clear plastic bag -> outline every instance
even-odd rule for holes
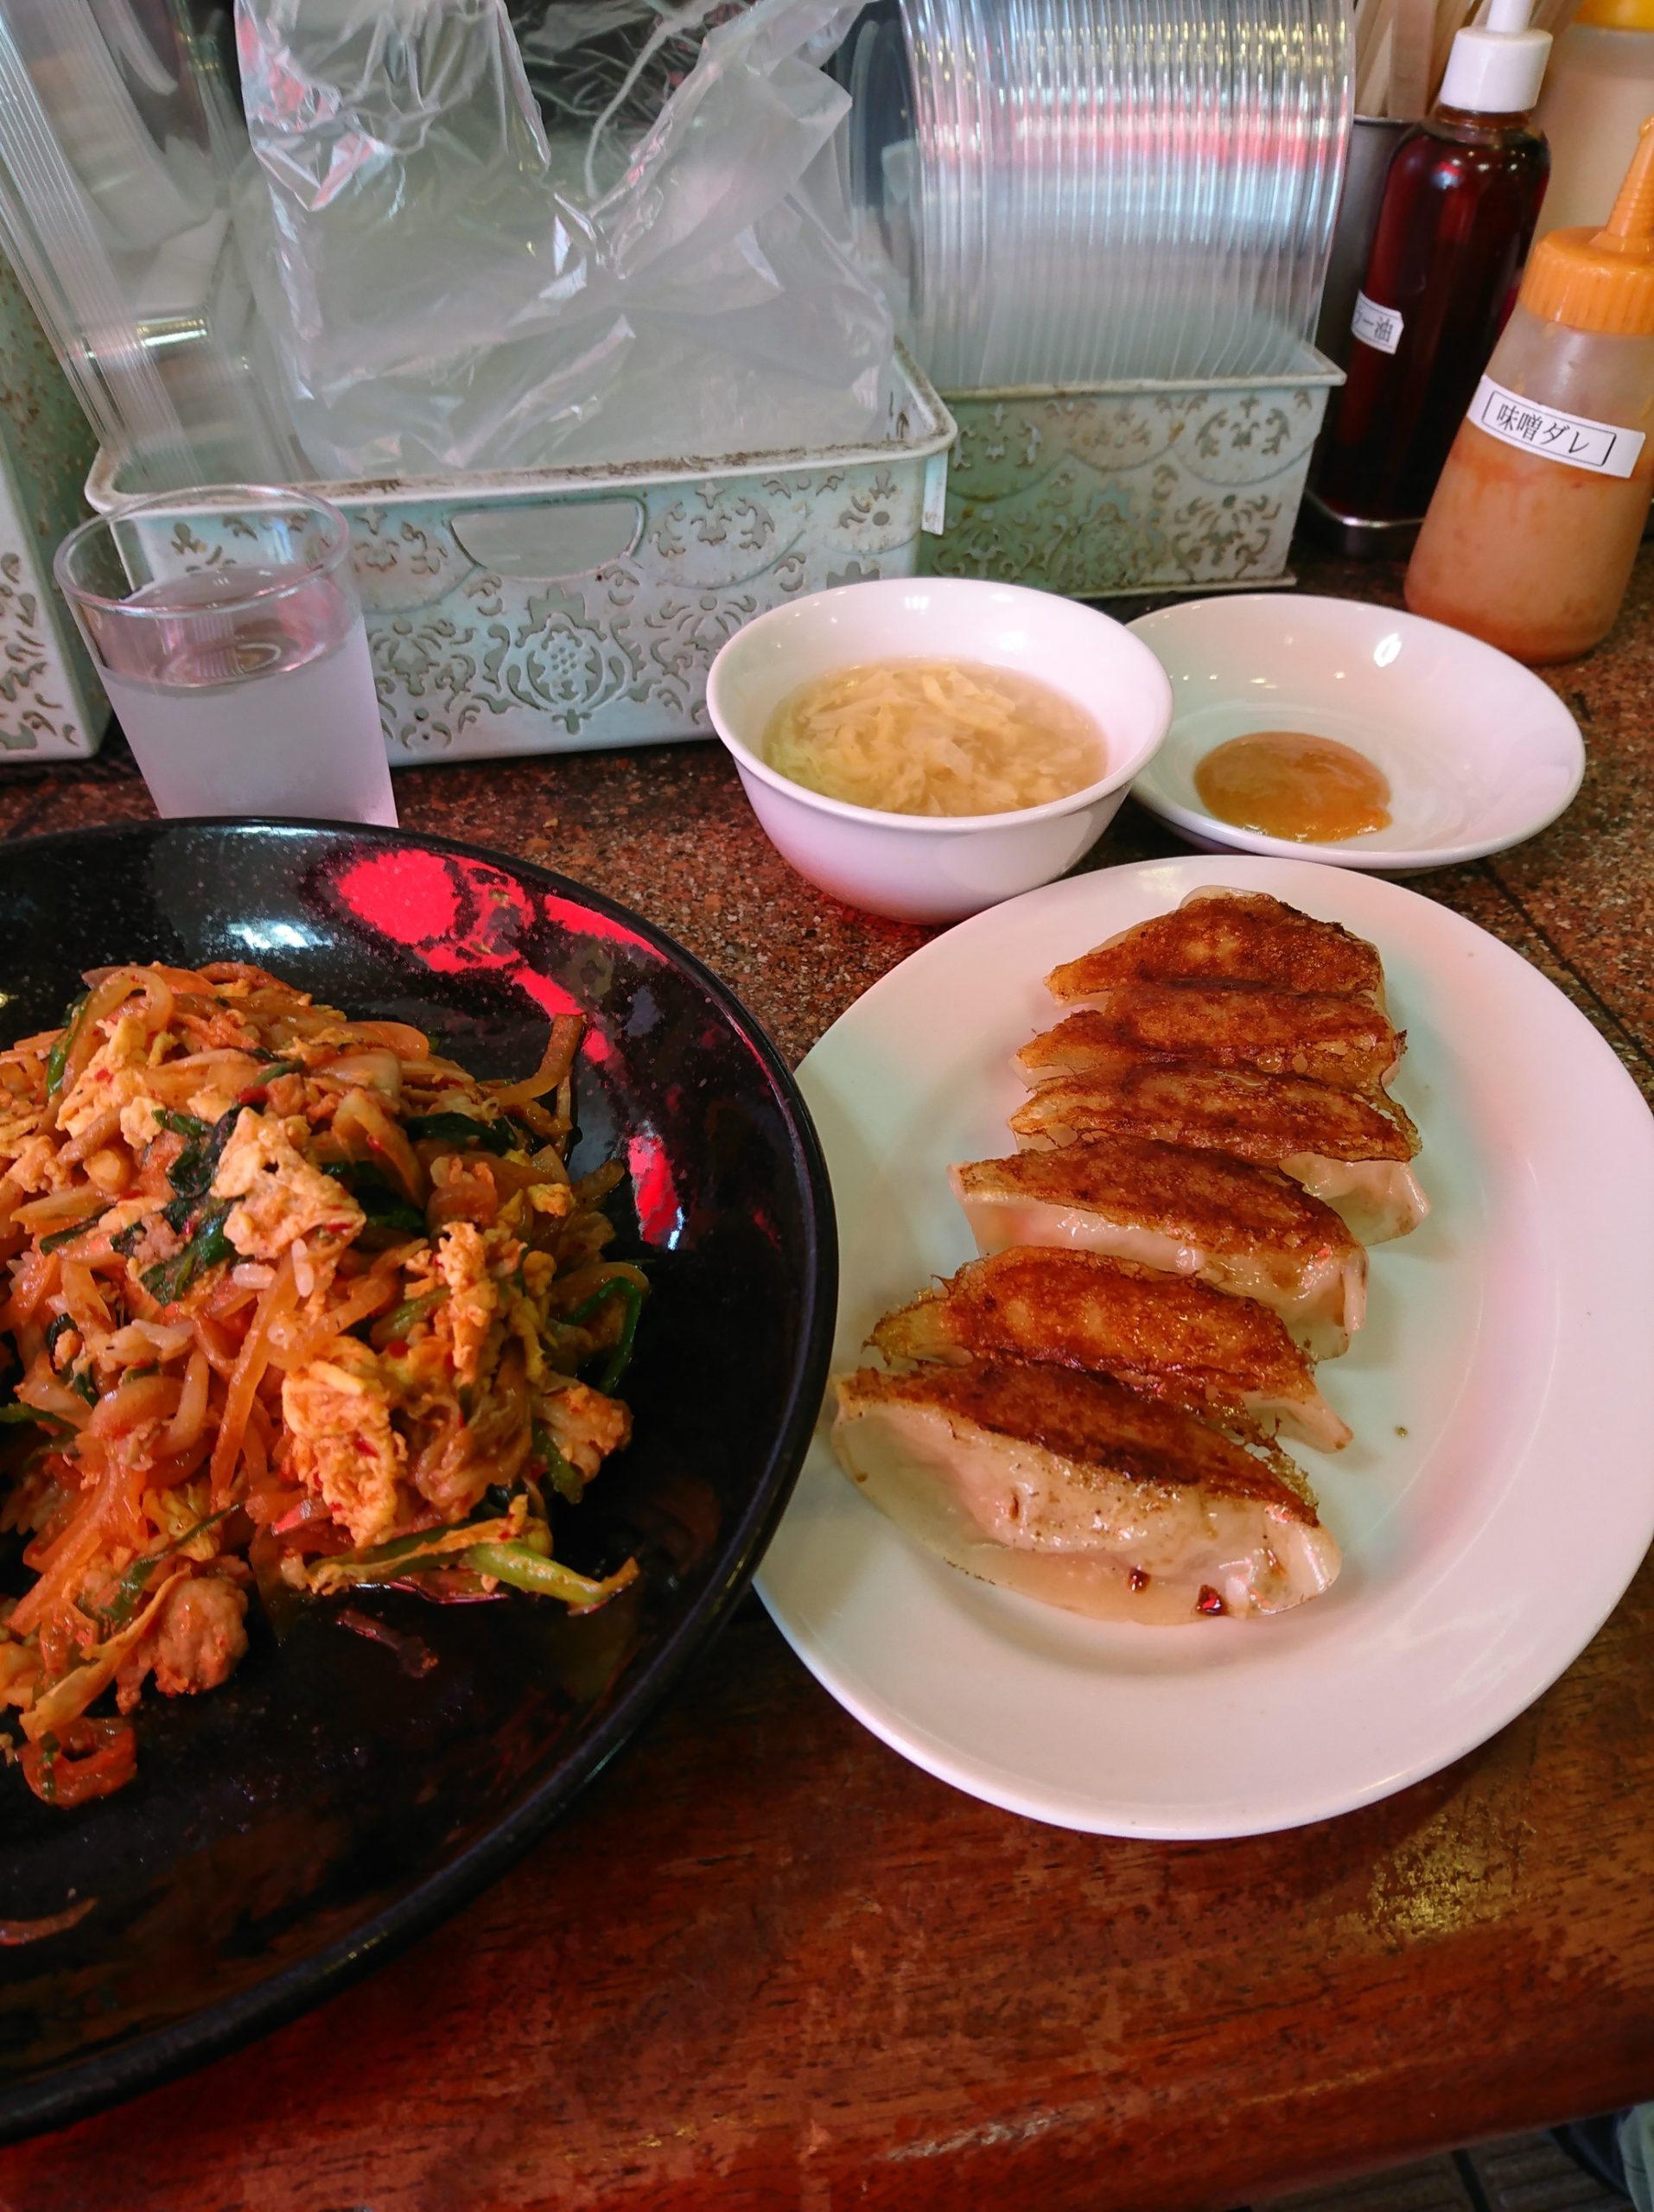
[[[671,8],[669,0],[507,0],[527,80],[549,130],[572,129],[586,132],[608,118],[645,126],[652,124],[665,99],[693,67],[704,37],[712,28],[743,11],[749,0],[712,0],[709,6]]]
[[[547,135],[502,0],[238,0],[238,40],[249,131],[258,161],[239,196],[237,219],[310,464],[325,477],[402,476],[595,461],[703,457],[868,440],[880,435],[893,332],[885,302],[853,260],[834,139],[849,103],[814,60],[856,16],[855,0],[761,0],[704,33],[694,65],[642,131],[623,112],[660,47],[714,16],[715,0],[670,13],[628,0],[603,14],[583,3],[562,27],[571,84],[585,28],[636,27],[639,59],[593,125]],[[537,79],[557,60],[537,45]]]

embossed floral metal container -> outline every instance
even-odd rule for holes
[[[54,546],[85,515],[81,486],[95,441],[50,344],[7,261],[0,255],[0,766],[88,757],[99,748],[110,712],[78,632],[51,579]]]
[[[940,527],[953,420],[932,389],[906,356],[898,356],[887,396],[886,441],[863,448],[746,456],[719,464],[646,464],[405,482],[335,481],[315,487],[347,512],[391,765],[608,747],[709,734],[704,688],[712,658],[728,637],[755,615],[810,590],[916,571],[921,529]],[[100,456],[86,491],[97,508],[117,504],[121,491],[107,456]]]
[[[929,571],[1033,585],[1084,598],[1160,588],[1247,587],[1281,580],[1311,457],[1330,390],[1343,381],[1342,371],[1307,346],[1278,378],[1246,378],[1190,383],[1143,381],[1063,390],[1042,388],[947,395],[959,429],[949,470],[945,534],[926,543]]]

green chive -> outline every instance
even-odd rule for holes
[[[410,1118],[403,1126],[410,1140],[433,1139],[462,1144],[473,1142],[498,1155],[515,1148],[520,1140],[504,1120],[491,1122],[459,1111],[447,1111]]]
[[[619,1296],[625,1300],[627,1311],[620,1334],[596,1386],[606,1395],[613,1394],[631,1363],[644,1294],[640,1287],[628,1276],[612,1276],[570,1312],[555,1318],[568,1325],[581,1326],[610,1298]]]
[[[45,1427],[55,1433],[68,1435],[75,1433],[73,1425],[57,1414],[38,1409],[15,1402],[0,1407],[0,1424],[13,1426],[34,1423]]]
[[[69,1227],[42,1238],[39,1249],[42,1254],[60,1249],[73,1243],[85,1234],[111,1209],[109,1204],[105,1204]]]
[[[67,1058],[77,1038],[91,994],[83,992],[67,1009],[60,1035],[49,1052],[46,1061],[47,1094],[48,1099],[55,1096],[60,1089],[65,1077]]]

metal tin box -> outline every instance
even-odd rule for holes
[[[959,431],[949,472],[945,533],[926,549],[932,572],[1024,583],[1085,598],[1166,588],[1203,589],[1261,585],[1281,579],[1328,391],[1343,381],[1341,370],[1307,346],[1281,376],[1184,383],[1142,381],[1069,389],[1034,388],[948,395]]]
[[[954,423],[933,390],[906,356],[898,356],[887,395],[885,441],[862,448],[756,454],[712,463],[652,463],[424,480],[329,482],[313,486],[347,511],[391,765],[609,747],[706,735],[705,681],[712,658],[728,636],[755,615],[803,593],[868,578],[914,574],[922,528],[939,528]],[[103,455],[86,488],[93,505],[106,510],[121,497],[114,468]]]
[[[99,749],[110,712],[78,631],[52,580],[51,563],[56,543],[85,517],[80,486],[96,444],[70,385],[10,265],[0,255],[0,765],[85,759]]]

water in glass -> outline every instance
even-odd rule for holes
[[[157,806],[163,814],[286,814],[396,825],[397,817],[363,620],[352,595],[328,575],[237,566],[156,580],[132,594],[125,607],[147,617],[121,624],[119,671],[105,664],[102,679]]]

